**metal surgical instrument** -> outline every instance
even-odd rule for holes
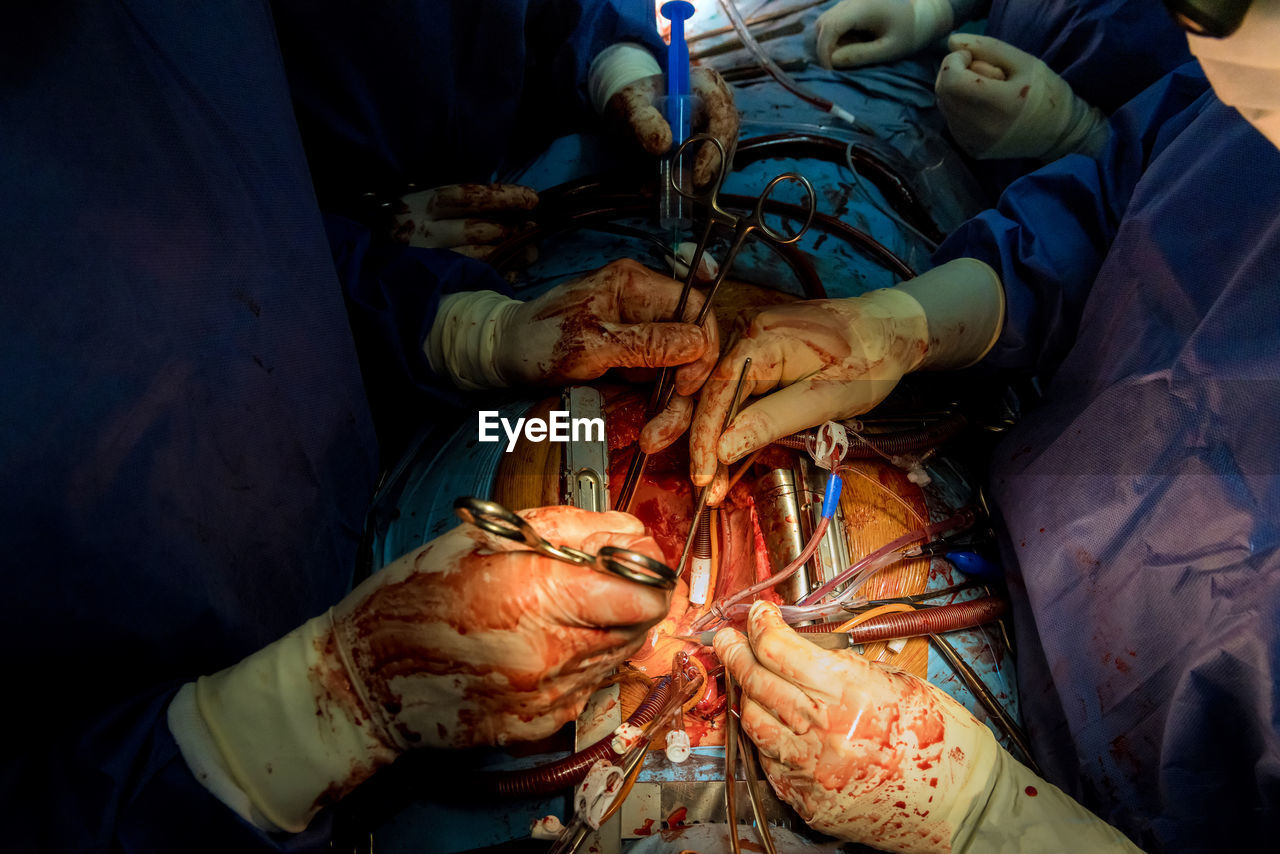
[[[677,573],[662,562],[632,550],[605,545],[595,555],[567,546],[555,546],[544,538],[524,519],[495,501],[470,497],[460,497],[454,501],[454,510],[459,519],[491,534],[525,544],[536,553],[572,564],[607,573],[642,585],[668,590],[675,589]]]
[[[678,162],[691,147],[703,143],[712,144],[719,154],[719,167],[715,180],[704,190],[691,192],[673,184],[679,194],[689,200],[700,203],[706,208],[707,220],[688,267],[688,273],[673,319],[678,320],[683,318],[689,295],[714,225],[721,224],[732,229],[730,248],[721,262],[719,271],[706,294],[700,311],[693,323],[701,327],[711,309],[716,294],[748,236],[757,231],[768,242],[780,245],[792,244],[800,240],[809,228],[817,208],[816,194],[811,184],[804,176],[792,171],[780,174],[768,182],[749,214],[738,215],[724,209],[719,202],[721,189],[732,167],[731,161],[722,143],[710,134],[698,134],[683,142],[671,157]],[[800,227],[790,235],[769,224],[765,216],[765,208],[779,185],[785,182],[793,182],[800,185],[807,199],[807,215]],[[647,455],[637,447],[620,492],[616,509],[627,511],[647,461]],[[662,368],[649,402],[647,416],[652,417],[665,408],[674,390],[675,374],[670,368]]]
[[[691,521],[690,529],[677,566],[677,572],[682,571],[692,548],[702,516],[706,509],[710,484],[699,489],[695,505],[695,511]],[[741,403],[741,395],[744,383],[750,368],[752,359],[749,357],[744,360],[741,373],[738,380],[730,406],[727,412],[721,428],[722,433],[726,430],[736,416],[739,407]]]

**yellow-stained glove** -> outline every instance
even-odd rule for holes
[[[1073,93],[1070,85],[1039,59],[995,38],[957,33],[947,41],[951,52],[943,61],[935,83],[936,99],[954,138],[966,152],[979,159],[1029,157],[1050,161],[1074,152],[1094,157],[1105,146],[1110,132],[1105,114]]]
[[[835,837],[893,851],[963,854],[985,852],[1139,851],[1121,834],[1026,768],[999,746],[990,731],[949,695],[909,673],[868,662],[851,653],[823,650],[807,642],[783,622],[775,604],[756,601],[749,614],[747,638],[732,628],[720,631],[713,643],[728,672],[742,685],[741,720],[743,729],[758,747],[763,767],[776,792],[814,829]]]
[[[612,368],[676,367],[677,392],[685,396],[697,390],[714,365],[719,351],[718,329],[711,313],[701,328],[689,322],[671,322],[683,285],[632,260],[619,260],[572,282],[565,283],[526,303],[490,291],[468,292],[444,297],[424,347],[434,371],[450,377],[458,387],[470,389],[552,384],[596,379]],[[694,320],[704,301],[695,290],[686,304],[685,319]]]
[[[1004,298],[999,278],[989,265],[961,257],[894,288],[878,290],[854,298],[800,302],[767,308],[754,318],[747,331],[722,358],[703,387],[691,427],[691,477],[697,486],[710,484],[709,503],[718,504],[726,491],[725,466],[778,438],[826,422],[865,413],[886,397],[903,375],[913,370],[961,368],[980,360],[994,344],[1003,324]],[[752,359],[743,388],[740,412],[724,434],[720,434],[746,357]],[[767,395],[751,404],[748,397]]]
[[[195,683],[196,705],[224,766],[257,813],[282,830],[300,832],[319,809],[335,801],[403,751],[418,746],[463,747],[545,737],[579,714],[590,693],[615,665],[634,654],[643,644],[647,629],[666,616],[669,594],[539,555],[469,526],[459,526],[376,573],[334,608],[235,665]],[[637,518],[621,513],[593,513],[568,507],[550,507],[521,513],[548,540],[594,553],[607,544],[663,558]]]
[[[422,248],[445,248],[473,258],[484,259],[494,247],[526,226],[526,220],[538,203],[537,191],[524,186],[509,184],[458,184],[408,194],[400,198],[394,214],[391,237],[401,243]]]

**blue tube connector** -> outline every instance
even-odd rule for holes
[[[839,500],[842,487],[842,480],[839,475],[832,471],[828,478],[822,509],[822,517],[829,519],[833,517],[839,504]]]

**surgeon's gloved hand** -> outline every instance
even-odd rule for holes
[[[937,369],[965,367],[977,361],[993,346],[1003,321],[1003,291],[994,270],[977,260],[964,258],[952,261],[894,288],[873,291],[855,298],[801,302],[771,307],[756,316],[743,336],[728,350],[704,385],[690,431],[691,476],[695,485],[710,485],[709,502],[714,505],[723,499],[726,485],[723,464],[729,464],[779,438],[812,426],[864,413],[884,399],[905,373],[921,368]],[[721,432],[745,359],[752,359],[743,387],[739,414],[721,436]],[[748,397],[769,393],[752,404]]]
[[[599,572],[537,555],[523,546],[464,524],[410,553],[368,579],[333,609],[234,666],[198,681],[195,701],[226,768],[259,814],[281,829],[299,832],[320,808],[336,800],[402,752],[413,747],[464,747],[546,737],[579,713],[589,695],[616,665],[640,649],[648,629],[667,614],[670,594]],[[594,553],[607,544],[663,558],[639,520],[624,513],[593,513],[568,507],[549,507],[521,513],[548,540]]]
[[[673,147],[673,131],[659,107],[666,90],[665,76],[651,54],[639,45],[625,43],[612,46],[597,56],[590,69],[588,86],[592,103],[598,113],[607,118],[631,137],[650,155],[659,156],[667,154]],[[715,70],[696,66],[690,72],[690,88],[698,103],[693,119],[692,133],[709,133],[721,142],[726,152],[732,152],[736,144],[740,121],[732,90]],[[713,146],[704,143],[695,155],[693,175],[695,186],[707,186],[719,167],[718,156]]]
[[[821,14],[816,23],[816,52],[819,63],[826,69],[851,67],[888,62],[914,54],[951,31],[957,18],[949,0],[844,0]]]
[[[1073,93],[1070,85],[1039,59],[995,38],[957,33],[947,41],[952,52],[943,60],[935,83],[936,99],[952,134],[963,149],[978,159],[1029,157],[1049,161],[1074,152],[1094,156],[1102,150],[1110,134],[1106,115]]]
[[[1056,851],[1137,851],[1127,839],[1022,765],[1000,747],[988,729],[943,691],[908,673],[870,663],[850,652],[825,651],[805,640],[784,623],[775,604],[756,601],[748,616],[747,637],[730,628],[716,634],[713,646],[730,675],[740,683],[742,728],[760,750],[762,765],[775,790],[816,831],[884,850],[915,852]]]
[[[422,248],[445,248],[473,258],[484,259],[494,247],[526,226],[528,217],[538,204],[538,195],[532,188],[509,184],[459,184],[411,193],[401,197],[395,208],[391,237],[401,243]]]
[[[701,328],[688,322],[671,323],[683,284],[631,260],[618,260],[575,281],[563,284],[526,304],[489,291],[448,295],[442,302],[425,347],[434,370],[449,376],[463,389],[572,382],[598,378],[611,368],[679,367],[676,373],[676,391],[686,396],[697,390],[716,362],[719,344],[718,328],[711,314]],[[695,290],[686,304],[685,319],[693,320],[704,302]]]
[[[664,75],[655,75],[629,84],[611,98],[605,110],[618,125],[624,126],[646,152],[655,156],[666,155],[673,147],[672,129],[658,106],[666,85]],[[731,89],[714,69],[698,67],[691,70],[690,81],[692,93],[698,100],[698,107],[694,114],[692,133],[708,133],[720,141],[726,152],[732,152],[737,140],[740,118]],[[711,144],[702,143],[693,159],[693,178],[695,187],[704,187],[714,178],[719,167],[718,153]]]

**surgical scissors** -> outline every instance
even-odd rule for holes
[[[810,182],[798,172],[788,172],[775,176],[763,189],[750,213],[738,216],[720,205],[720,192],[732,166],[723,144],[710,134],[698,134],[683,142],[671,156],[677,162],[691,146],[706,142],[714,146],[719,154],[719,167],[715,180],[704,190],[691,192],[671,181],[673,187],[681,196],[706,207],[707,219],[688,268],[688,272],[673,319],[678,321],[683,318],[689,295],[714,225],[719,224],[733,229],[730,246],[719,267],[719,271],[705,295],[702,308],[693,323],[701,327],[711,309],[716,294],[748,236],[757,231],[765,241],[779,245],[795,244],[808,231],[816,211],[816,194]],[[771,225],[766,218],[766,209],[776,189],[785,182],[800,184],[807,199],[807,215],[798,229],[789,233]],[[649,456],[637,448],[619,494],[617,509],[627,511]],[[651,418],[664,409],[674,390],[674,371],[664,367],[660,372],[647,408],[647,417]],[[672,177],[679,171],[672,169]]]
[[[642,585],[668,590],[675,589],[677,573],[662,562],[632,550],[604,545],[596,555],[571,547],[554,545],[540,535],[526,520],[495,501],[470,497],[458,497],[454,503],[455,515],[463,521],[491,534],[525,544],[536,553],[575,565],[611,574]]]

